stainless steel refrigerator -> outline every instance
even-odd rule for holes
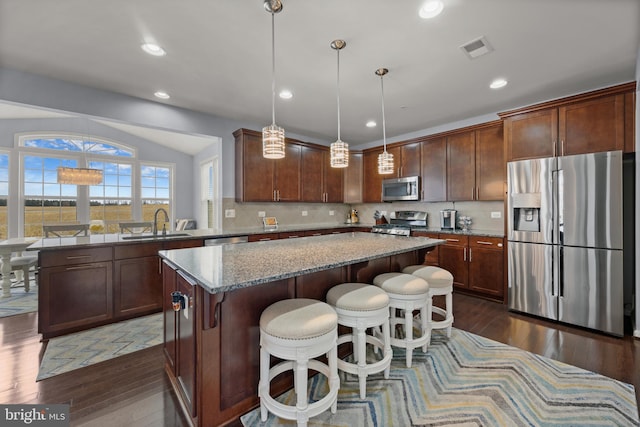
[[[511,310],[527,313],[620,336],[624,334],[623,279],[623,218],[622,151],[508,162],[508,305]]]

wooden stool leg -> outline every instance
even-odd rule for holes
[[[23,270],[23,272],[24,288],[25,292],[29,292],[30,288],[29,266],[25,266]]]
[[[357,350],[358,356],[358,360],[359,374],[358,372],[360,395],[361,399],[365,399],[366,395],[366,382],[367,374],[363,370],[366,366],[366,337],[365,330],[362,326],[357,328],[358,344]],[[357,351],[354,349],[354,353]]]
[[[259,396],[262,401],[262,396],[265,396],[269,394],[269,369],[270,357],[269,353],[262,348],[260,348],[260,369],[259,392]],[[268,411],[266,407],[262,404],[260,405],[261,419],[262,422],[266,422],[268,415]]]
[[[453,318],[452,305],[453,305],[452,298],[452,292],[446,294],[445,303],[446,317],[447,321]],[[452,325],[452,321],[447,328],[446,334],[449,339],[451,337]]]
[[[337,347],[335,344],[331,349],[328,354],[328,362],[330,374],[329,384],[330,390],[338,390],[340,387],[340,380],[338,374],[337,349]],[[337,412],[337,395],[330,408],[333,415]]]
[[[404,309],[405,323],[405,338],[408,344],[413,340],[413,317],[412,310],[408,307]],[[406,352],[406,365],[409,369],[412,365],[412,356],[413,348],[408,346],[407,345]]]
[[[384,351],[383,355],[385,356],[392,352],[391,346],[390,333],[390,326],[389,321],[385,321],[382,326],[382,330],[384,346]],[[384,378],[387,379],[389,378],[390,370],[390,364],[384,371]]]

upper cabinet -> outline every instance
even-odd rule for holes
[[[489,124],[469,128],[465,131],[452,134],[446,137],[447,156],[447,186],[447,201],[480,201],[503,200],[504,165],[503,154],[503,131],[501,122],[493,122]]]
[[[301,146],[288,140],[285,149],[285,158],[276,160],[264,158],[262,154],[262,137],[261,133],[244,129],[240,129],[233,133],[236,141],[236,202],[274,202],[301,201]]]
[[[351,151],[349,155],[349,165],[345,171],[344,182],[344,203],[363,203],[363,153],[361,152]]]
[[[367,203],[378,203],[382,201],[382,179],[386,177],[393,177],[396,175],[380,175],[378,172],[378,155],[384,150],[380,148],[378,149],[368,150],[363,153],[363,189],[362,202]]]
[[[419,176],[421,173],[421,142],[410,142],[408,143],[401,143],[401,145],[396,145],[387,148],[387,151],[393,155],[394,159],[394,173],[387,176],[389,178],[396,178],[414,176]]]
[[[301,147],[302,152],[301,156],[302,174],[302,197],[301,201],[306,202],[343,203],[343,179],[344,169],[338,168],[332,168],[330,165],[330,153],[328,149],[323,147],[309,146],[305,145]]]
[[[447,163],[446,159],[447,153],[446,137],[435,137],[422,142],[422,160],[421,164],[422,170],[421,174],[422,200],[429,202],[438,202],[446,200],[447,192]]]
[[[309,202],[342,203],[344,198],[344,169],[331,168],[329,148],[286,138],[285,155],[284,159],[265,159],[262,154],[262,133],[240,128],[234,134],[236,145],[236,202]]]
[[[634,151],[634,134],[635,82],[570,97],[498,114],[504,119],[504,136],[507,161],[618,150],[629,152]]]
[[[363,176],[364,180],[363,189],[363,202],[381,202],[382,192],[382,180],[386,179],[421,175],[421,151],[422,149],[420,141],[414,141],[405,143],[397,143],[387,147],[387,152],[393,155],[394,167],[394,172],[390,174],[380,175],[378,172],[378,157],[383,151],[383,147],[376,147],[375,149],[365,150],[363,156]]]

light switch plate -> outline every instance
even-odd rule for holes
[[[491,218],[496,219],[498,219],[502,217],[502,215],[500,211],[492,211],[491,214]]]
[[[335,210],[330,210],[329,213],[330,216],[334,216],[335,214]]]
[[[308,211],[304,210],[303,212],[302,210],[302,216],[308,216]]]
[[[264,211],[258,211],[258,217],[263,218],[266,216],[266,212]]]
[[[226,209],[225,212],[225,217],[228,218],[235,218],[236,214],[235,209]]]

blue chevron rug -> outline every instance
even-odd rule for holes
[[[459,330],[453,329],[451,338],[435,332],[428,352],[414,351],[413,368],[405,368],[403,350],[395,348],[390,378],[386,381],[381,374],[370,376],[367,381],[367,399],[360,400],[357,378],[348,374],[346,382],[342,374],[337,413],[332,414],[328,411],[310,419],[308,426],[380,427],[400,426],[640,426],[633,386],[613,379]],[[240,418],[245,427],[295,425],[292,421],[280,420],[271,414],[265,423],[261,423],[259,408]],[[310,381],[310,400],[314,401],[324,396],[328,389],[324,376],[316,375]],[[296,405],[294,395],[290,390],[279,398],[283,403]]]

